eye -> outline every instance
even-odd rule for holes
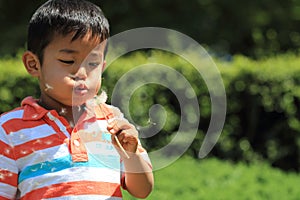
[[[91,67],[96,67],[100,65],[100,63],[98,62],[90,62],[87,64]]]
[[[74,63],[74,61],[72,60],[63,60],[59,59],[59,61],[65,64],[66,64],[70,65]]]

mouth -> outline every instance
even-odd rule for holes
[[[75,85],[75,86],[73,90],[74,94],[77,95],[82,96],[88,93],[88,91],[89,91],[87,86],[84,84],[79,84]]]

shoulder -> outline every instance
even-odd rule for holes
[[[21,106],[14,109],[1,114],[0,117],[0,124],[1,124],[7,121],[14,119],[22,119],[24,115],[25,105],[28,104],[32,104],[34,102],[33,98],[29,96],[29,97],[24,98],[21,103]]]
[[[6,122],[10,120],[17,119],[21,119],[23,117],[24,109],[21,107],[17,107],[19,108],[16,108],[12,110],[1,114],[0,117],[0,123],[1,125]]]
[[[17,108],[7,112],[0,115],[0,135],[4,134],[5,135],[6,135],[11,132],[12,129],[20,124],[20,121],[22,121],[23,113],[24,112],[22,108]],[[3,139],[1,135],[0,138],[1,141]]]
[[[106,108],[107,109],[111,112],[109,113],[112,113],[113,117],[118,118],[124,118],[124,115],[118,107],[112,105],[104,104]]]
[[[106,117],[107,118],[109,119],[114,118],[124,118],[124,115],[123,114],[118,107],[113,106],[105,103],[101,103],[100,105],[99,103],[99,107],[101,111],[101,113],[103,113]]]

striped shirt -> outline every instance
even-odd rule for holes
[[[27,97],[22,102],[22,106],[2,115],[0,119],[0,200],[5,199],[21,199],[25,200],[42,199],[62,200],[73,199],[122,199],[121,186],[125,188],[125,173],[122,173],[123,166],[120,157],[111,142],[111,136],[106,129],[106,120],[99,118],[97,113],[85,112],[74,128],[70,127],[67,121],[54,110],[49,111],[38,105],[36,101],[31,97]],[[138,150],[146,161],[150,164],[150,161],[145,150],[139,145]],[[110,110],[108,106],[106,110]]]

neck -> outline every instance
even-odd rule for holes
[[[48,110],[56,110],[56,111],[58,114],[66,119],[71,127],[74,127],[80,117],[84,111],[84,107],[83,105],[79,106],[68,106],[60,103],[56,101],[46,101],[41,97],[38,103],[41,106]]]

